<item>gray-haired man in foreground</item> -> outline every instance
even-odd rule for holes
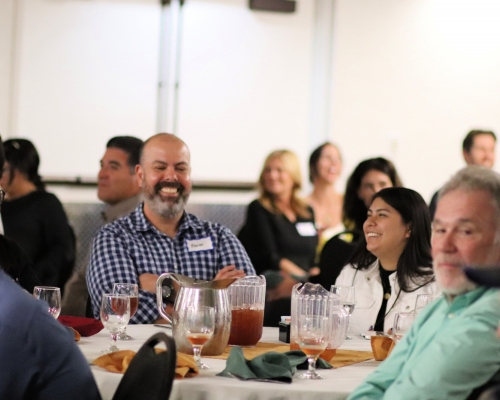
[[[435,276],[444,296],[430,305],[419,314],[410,331],[396,346],[388,359],[384,362],[348,397],[352,399],[466,399],[474,389],[486,383],[500,368],[500,342],[495,335],[500,315],[499,290],[479,286],[468,279],[463,270],[463,266],[472,265],[492,266],[500,264],[500,175],[483,167],[472,166],[458,172],[441,190],[433,223],[432,248]]]

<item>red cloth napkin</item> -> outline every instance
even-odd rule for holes
[[[104,327],[100,320],[98,320],[91,318],[80,317],[68,316],[59,316],[58,319],[64,326],[70,327],[74,329],[79,332],[81,336],[86,337],[91,336],[101,331]]]

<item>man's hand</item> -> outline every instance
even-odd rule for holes
[[[158,275],[148,273],[144,273],[144,274],[139,275],[139,284],[141,289],[150,292],[154,294],[156,294],[156,283],[159,277]]]
[[[246,274],[243,270],[237,270],[235,265],[230,265],[221,269],[217,274],[214,279],[215,280],[219,280],[229,278],[243,278],[247,275]]]

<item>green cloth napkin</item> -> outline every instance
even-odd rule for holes
[[[256,357],[250,361],[244,358],[242,347],[233,347],[227,360],[226,367],[218,376],[231,377],[236,377],[243,380],[260,380],[264,379],[287,383],[291,383],[293,374],[299,369],[308,369],[307,356],[301,350],[290,351],[285,353],[273,352],[269,352]],[[316,368],[328,369],[332,368],[331,364],[321,359],[317,359]]]

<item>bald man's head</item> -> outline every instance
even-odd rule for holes
[[[145,206],[152,212],[166,219],[173,219],[182,214],[192,188],[190,177],[190,153],[186,144],[173,134],[161,133],[151,137],[145,142],[141,152],[140,165],[137,166],[137,173],[143,192],[145,200]]]
[[[145,154],[147,155],[151,148],[163,147],[166,148],[179,149],[184,147],[190,162],[190,152],[188,147],[185,142],[180,139],[176,135],[167,133],[158,133],[145,141],[142,147],[140,157],[140,162],[143,163],[143,158]]]

